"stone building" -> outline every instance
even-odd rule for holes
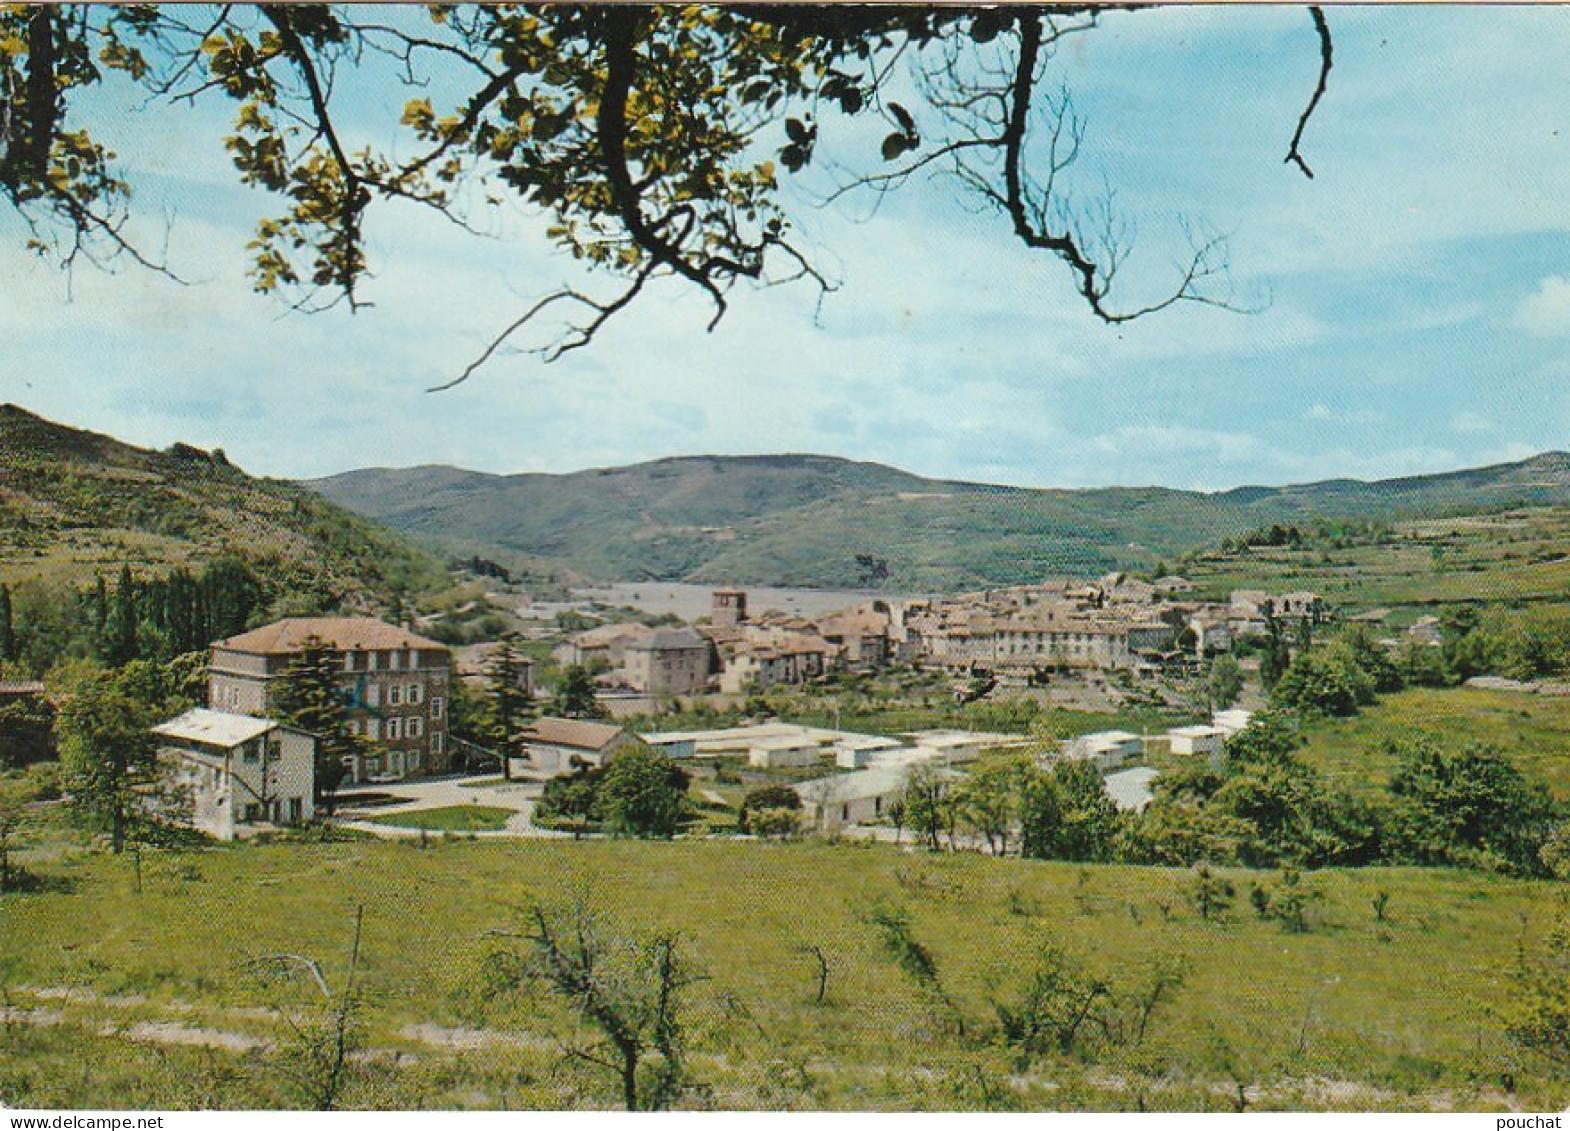
[[[350,707],[351,731],[367,740],[367,753],[347,767],[351,781],[446,772],[450,766],[448,711],[452,674],[451,654],[444,645],[373,618],[289,618],[213,644],[209,672],[209,706],[217,710],[265,717],[273,708],[278,679],[311,643],[328,649]]]

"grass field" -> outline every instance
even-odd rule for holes
[[[0,1031],[0,1102],[19,1107],[277,1107],[302,1102],[290,1083],[284,1015],[317,1010],[315,990],[267,985],[248,971],[257,957],[285,953],[317,957],[331,986],[341,985],[356,906],[363,907],[363,1057],[355,1062],[343,1103],[355,1107],[613,1107],[617,1094],[609,1074],[564,1057],[561,1043],[586,1039],[555,996],[539,985],[497,993],[486,956],[522,945],[507,937],[531,902],[585,900],[621,932],[672,928],[706,978],[688,992],[692,1074],[709,1088],[688,1102],[722,1108],[1229,1108],[1241,1085],[1251,1107],[1286,1109],[1562,1108],[1570,1093],[1516,1053],[1502,1030],[1518,945],[1532,946],[1563,910],[1551,885],[1433,869],[1315,873],[1306,881],[1323,893],[1310,933],[1294,935],[1248,911],[1247,886],[1273,877],[1230,871],[1240,899],[1226,922],[1204,923],[1183,899],[1191,877],[1179,871],[913,854],[891,846],[712,842],[456,841],[249,844],[144,857],[138,893],[132,860],[67,846],[32,865],[54,888],[0,902],[0,964],[8,1022]],[[1020,1059],[998,1040],[992,1001],[1017,997],[1035,955],[1050,943],[1124,988],[1156,962],[1183,964],[1187,978],[1138,1045]],[[878,905],[908,908],[914,936],[931,950],[967,1035],[887,958],[866,915]],[[829,962],[828,995],[818,1005],[809,945],[821,946]],[[1386,923],[1371,908],[1378,891],[1390,892]]]
[[[1394,524],[1386,537],[1342,548],[1318,547],[1300,549],[1255,547],[1242,554],[1203,553],[1183,562],[1179,569],[1207,595],[1223,601],[1234,588],[1309,589],[1324,595],[1333,605],[1352,611],[1380,606],[1428,606],[1466,601],[1563,601],[1570,590],[1570,512],[1563,508],[1534,508],[1503,513]]]
[[[438,831],[493,831],[503,829],[515,810],[497,807],[474,805],[459,805],[413,810],[364,818],[367,822],[382,825]]]
[[[1570,798],[1570,698],[1464,688],[1446,689],[1411,689],[1383,697],[1378,704],[1349,719],[1315,719],[1306,726],[1305,759],[1324,768],[1335,782],[1351,789],[1370,790],[1384,785],[1397,761],[1385,752],[1386,742],[1429,738],[1442,748],[1459,750],[1471,741],[1494,745],[1523,771],[1546,782],[1560,800]]]

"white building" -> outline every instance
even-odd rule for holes
[[[315,737],[269,719],[196,708],[151,730],[160,741],[158,753],[165,786],[182,795],[185,803],[165,812],[220,840],[231,840],[256,827],[305,823],[314,817]]]
[[[1104,792],[1119,810],[1139,812],[1153,799],[1152,784],[1159,772],[1147,765],[1107,774],[1103,781]]]
[[[1031,739],[1017,735],[959,730],[931,730],[911,733],[907,736],[913,746],[920,750],[931,751],[932,759],[943,764],[952,764],[976,760],[984,749],[1015,748],[1031,745]]]
[[[1105,771],[1121,766],[1126,761],[1139,758],[1143,753],[1143,741],[1140,735],[1121,731],[1107,731],[1086,734],[1073,739],[1064,740],[1061,744],[1062,757],[1066,760],[1088,760],[1093,762],[1098,770]]]
[[[828,749],[811,738],[788,736],[759,738],[748,749],[748,764],[755,768],[795,768],[816,765]]]
[[[1208,755],[1212,767],[1219,767],[1224,754],[1226,732],[1217,726],[1194,725],[1171,729],[1168,733],[1171,753],[1175,755]]]
[[[1215,728],[1221,730],[1227,739],[1247,728],[1253,717],[1253,712],[1243,709],[1234,708],[1213,713],[1211,725]]]
[[[912,769],[907,764],[868,769],[804,782],[791,787],[803,801],[803,824],[827,831],[886,820],[891,807],[904,793]],[[934,773],[956,781],[964,776],[954,771],[938,769]]]
[[[636,736],[615,725],[575,719],[541,717],[528,722],[516,733],[524,748],[525,773],[535,776],[557,776],[570,774],[580,767],[602,768],[617,751],[639,742]]]

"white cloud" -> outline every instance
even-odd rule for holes
[[[1450,420],[1450,428],[1458,433],[1469,434],[1486,432],[1494,429],[1494,422],[1486,416],[1476,411],[1465,410],[1452,413]]]
[[[1570,335],[1570,280],[1562,276],[1549,276],[1541,280],[1536,291],[1520,300],[1516,307],[1512,323],[1517,328],[1539,337],[1558,337]]]

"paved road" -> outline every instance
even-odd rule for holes
[[[538,828],[532,824],[533,808],[543,789],[543,784],[534,780],[482,785],[468,784],[494,779],[494,773],[470,777],[450,778],[371,785],[339,793],[337,824],[391,838],[420,836],[419,830],[357,820],[356,817],[377,816],[453,806],[474,805],[510,809],[513,813],[502,830],[477,832],[478,837],[510,836],[551,837],[570,835]],[[367,808],[355,808],[355,798],[358,793],[388,795],[400,800]]]

